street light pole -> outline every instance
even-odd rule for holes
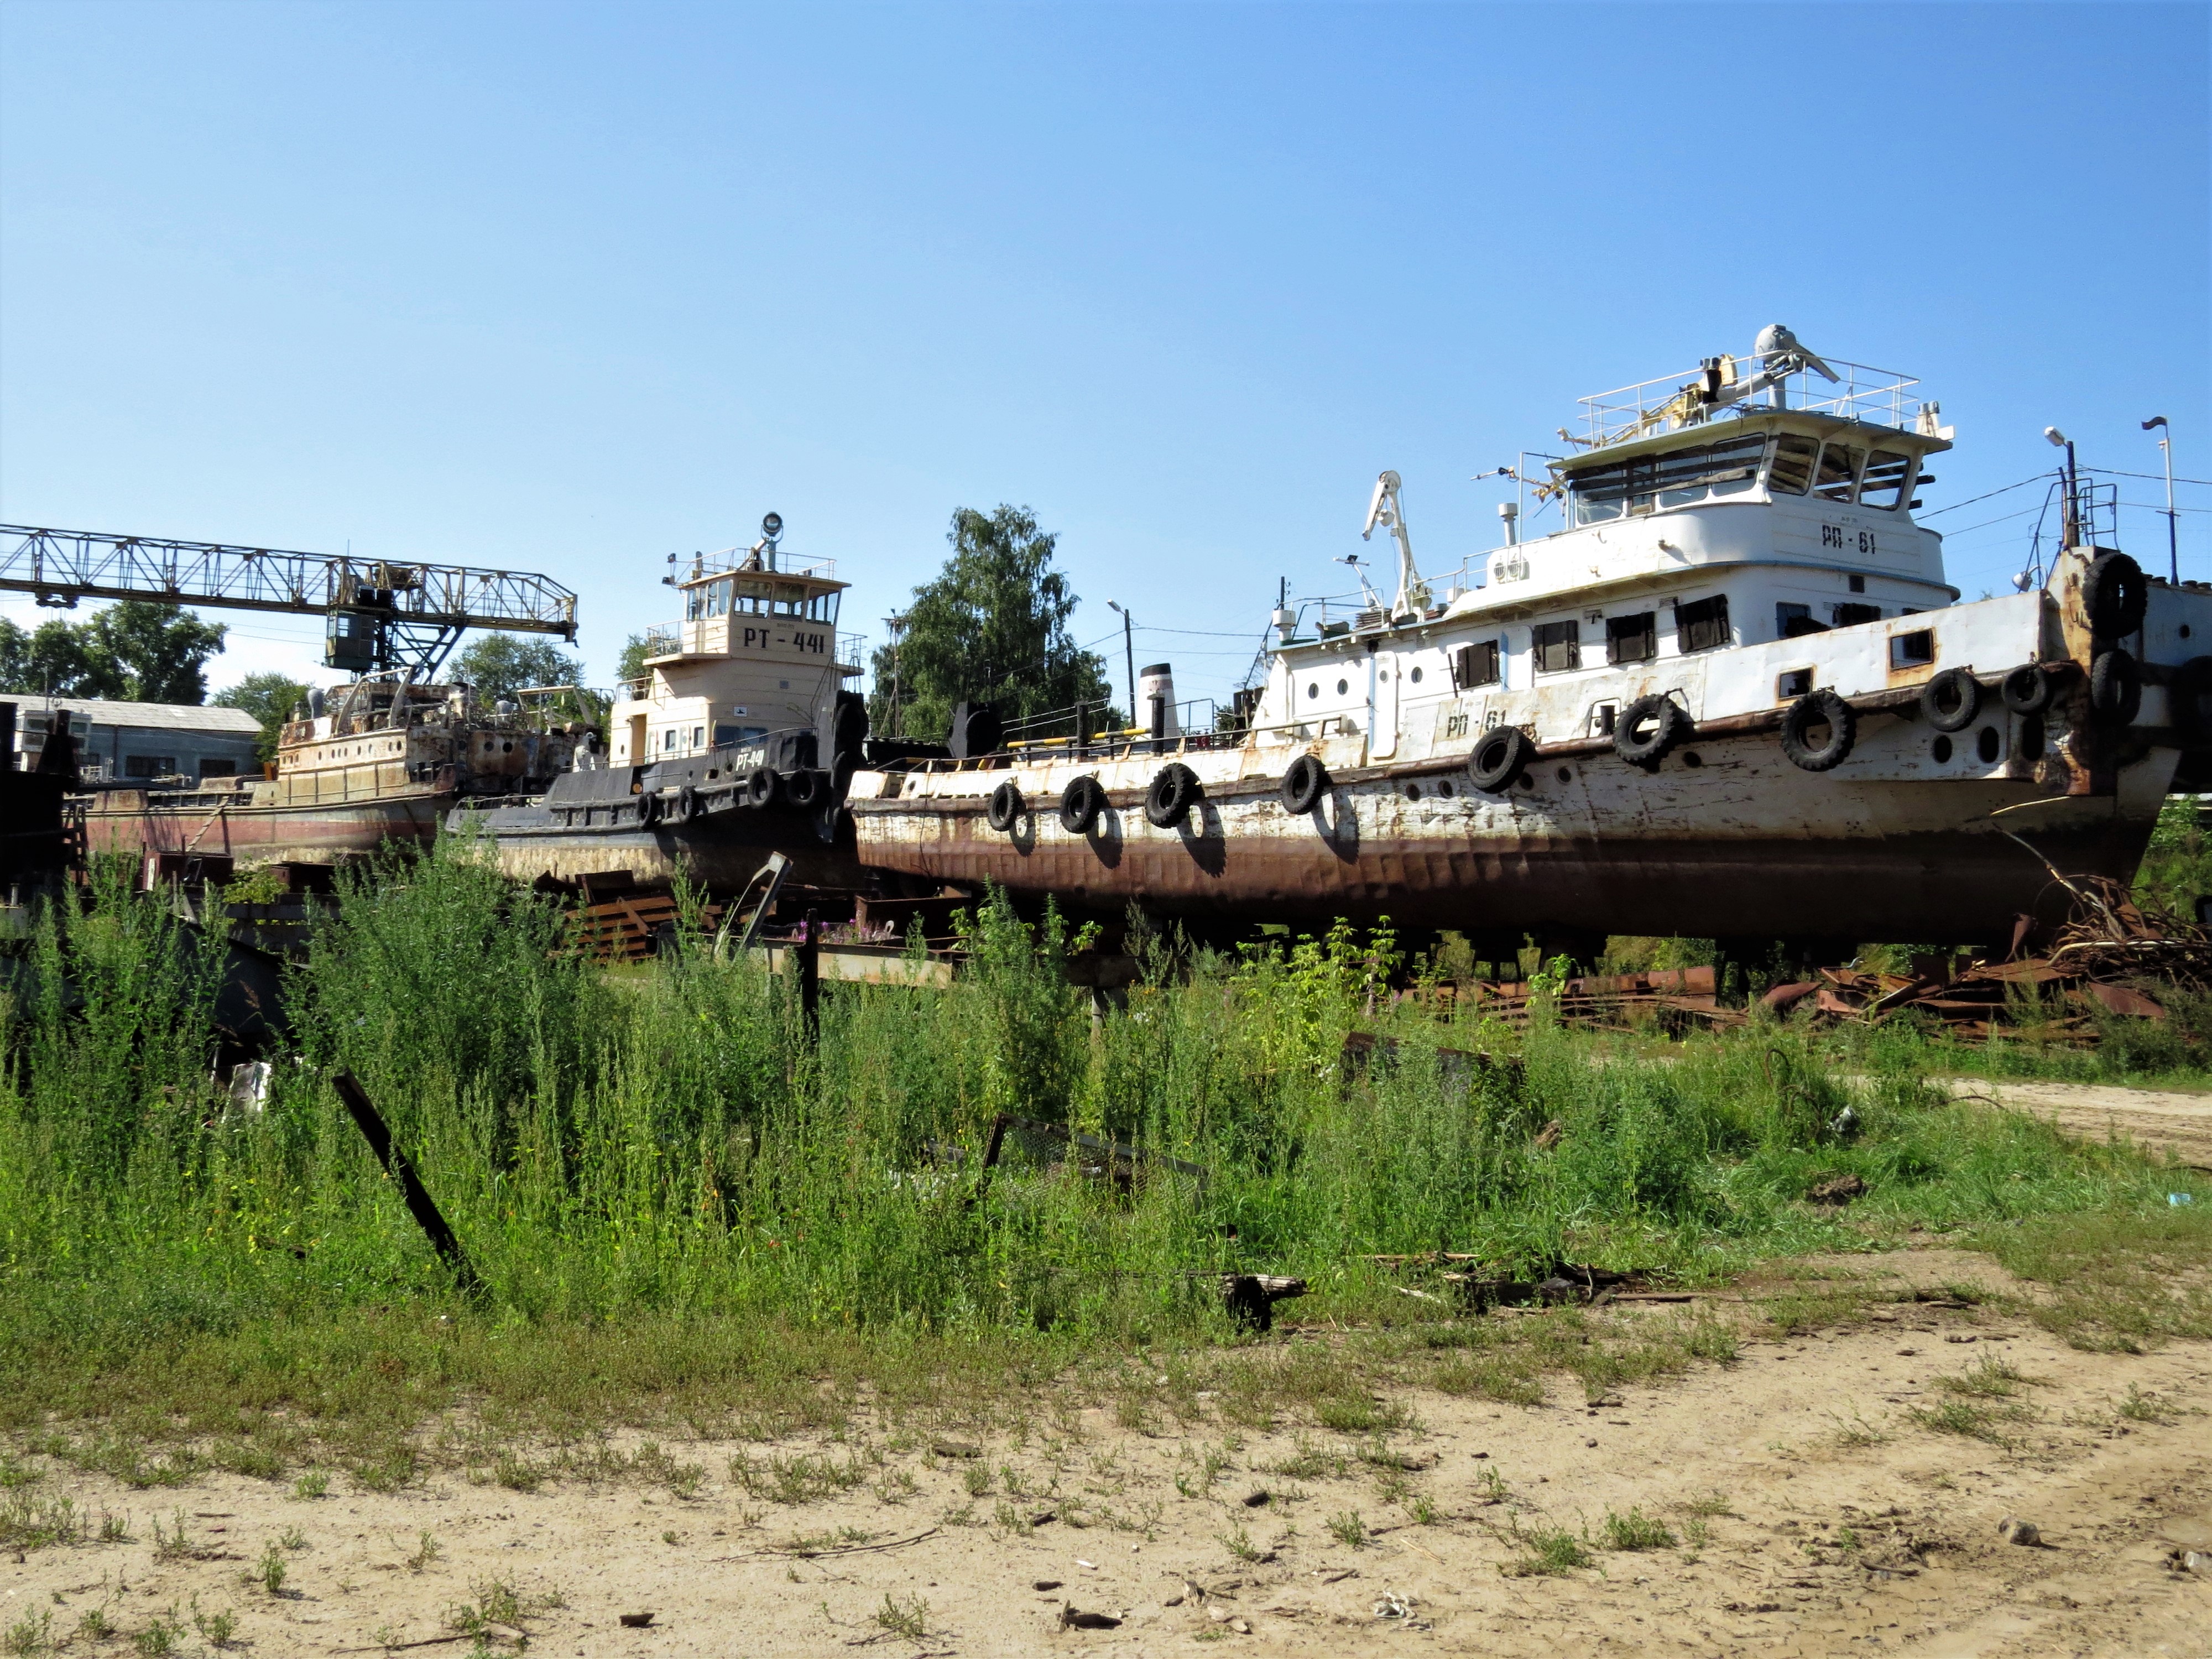
[[[2081,526],[2078,512],[2075,452],[2073,441],[2054,426],[2045,428],[2045,436],[2053,446],[2063,448],[2066,453],[2064,508],[2062,518],[2063,536],[2067,548],[2077,547],[2081,542]]]
[[[2170,575],[2174,586],[2179,586],[2178,562],[2178,517],[2174,501],[2172,464],[2169,423],[2165,416],[2160,415],[2141,423],[2143,430],[2160,429],[2161,434],[2157,442],[2163,453],[2167,515],[2169,526]]]
[[[1130,701],[1127,716],[1129,724],[1133,728],[1137,723],[1137,682],[1133,666],[1133,619],[1131,614],[1116,602],[1109,601],[1109,607],[1121,616],[1124,623],[1125,647],[1125,664],[1127,672]]]

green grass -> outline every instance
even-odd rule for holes
[[[1888,1037],[1857,1050],[1773,1024],[1671,1044],[1663,1058],[1603,1036],[1439,1020],[1376,995],[1395,946],[1349,929],[1235,960],[1198,952],[1099,1014],[1060,971],[1073,940],[991,902],[975,924],[971,973],[948,993],[826,987],[813,1042],[784,982],[700,949],[615,975],[578,959],[553,908],[449,847],[423,862],[354,879],[289,991],[298,1029],[263,1112],[234,1113],[210,1078],[213,959],[109,868],[64,929],[47,916],[0,980],[0,1426],[46,1455],[160,1488],[222,1468],[317,1497],[338,1486],[392,1491],[442,1457],[511,1486],[598,1468],[579,1450],[614,1422],[766,1441],[844,1426],[860,1401],[883,1414],[987,1414],[1054,1378],[1093,1389],[1124,1423],[1316,1424],[1357,1437],[1413,1432],[1401,1383],[1533,1407],[1562,1374],[1588,1395],[1733,1356],[1735,1334],[1718,1321],[1566,1311],[1512,1321],[1459,1319],[1365,1257],[1454,1249],[1522,1273],[1565,1258],[1706,1284],[1774,1256],[1901,1242],[1914,1225],[1973,1239],[2059,1293],[2037,1316],[2093,1346],[2212,1333],[2203,1283],[2212,1188],[2124,1147],[2078,1146],[2032,1120],[1952,1102],[1924,1083],[1929,1044]],[[978,1170],[993,1115],[1004,1110],[1071,1124],[1206,1166],[1209,1177],[1109,1184],[1048,1162]],[[427,1246],[328,1085],[336,1068],[361,1077],[464,1242],[487,1291],[465,1297]],[[1208,1287],[1230,1269],[1298,1273],[1313,1289],[1278,1318],[1351,1334],[1323,1345],[1240,1336]],[[777,1503],[875,1476],[848,1456],[811,1466],[768,1455],[732,1479]],[[1349,1077],[1339,1063],[1346,1030],[1380,1026],[1404,1040],[1399,1054]],[[449,1455],[416,1431],[463,1396],[483,1420],[476,1442]],[[1841,1212],[1800,1201],[1814,1178],[1863,1178],[1869,1194]],[[1437,1043],[1514,1060],[1455,1083]],[[1849,1305],[1805,1303],[1777,1320],[1850,1317]],[[704,1473],[638,1468],[682,1497]]]

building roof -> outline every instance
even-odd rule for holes
[[[118,728],[175,731],[247,737],[258,736],[261,723],[245,710],[215,705],[180,705],[99,699],[83,699],[22,694],[0,698],[15,702],[22,711],[57,708],[88,714],[94,726]]]

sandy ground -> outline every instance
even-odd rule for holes
[[[2198,1656],[2212,1653],[2212,1581],[2171,1565],[2179,1551],[2212,1552],[2212,1347],[2181,1342],[2144,1356],[2077,1353],[2014,1314],[1906,1303],[1836,1331],[1747,1343],[1740,1358],[1586,1407],[1572,1379],[1553,1379],[1548,1404],[1524,1408],[1422,1392],[1406,1398],[1419,1425],[1390,1442],[1417,1469],[1395,1477],[1356,1460],[1361,1438],[1313,1429],[1244,1435],[1216,1424],[1136,1433],[1100,1409],[1046,1411],[1020,1443],[957,1443],[919,1428],[858,1443],[883,1461],[842,1493],[790,1506],[747,1494],[726,1473],[732,1455],[853,1455],[854,1445],[670,1443],[671,1456],[708,1472],[691,1498],[641,1482],[554,1482],[522,1492],[449,1471],[393,1496],[347,1489],[302,1499],[285,1484],[215,1474],[177,1492],[129,1492],[101,1477],[57,1475],[86,1512],[127,1515],[131,1541],[45,1548],[0,1564],[4,1624],[48,1613],[58,1639],[97,1607],[122,1634],[100,1642],[71,1636],[64,1651],[127,1653],[155,1620],[180,1621],[179,1653],[204,1648],[191,1616],[235,1609],[234,1644],[256,1655],[469,1650],[447,1620],[492,1579],[563,1604],[524,1620],[536,1653],[631,1656],[1170,1654],[1217,1641],[1260,1653],[1705,1653]],[[2032,1379],[2008,1447],[1921,1427],[1908,1413],[1952,1398],[1936,1382],[1996,1355]],[[1592,1550],[1595,1565],[1556,1576],[1513,1576],[1523,1534],[1551,1527],[1601,1535],[1606,1516],[1637,1509],[1673,1530],[1675,1547]],[[1923,1286],[2002,1277],[1985,1258],[1930,1250],[1829,1265]],[[153,1525],[181,1510],[198,1555],[157,1559]],[[251,1581],[265,1549],[296,1528],[280,1595]],[[894,1613],[927,1603],[919,1640],[878,1621],[890,1597]],[[2007,1516],[2032,1520],[2043,1540],[2030,1547],[1999,1537]],[[1332,1533],[1331,1518],[1354,1511],[1370,1533],[1356,1547]],[[2131,1387],[2157,1401],[2156,1421],[2118,1413]],[[1069,1607],[1119,1620],[1109,1628],[1062,1627]],[[1267,1474],[1306,1449],[1327,1467]]]
[[[1990,1082],[1960,1078],[1950,1084],[1954,1095],[1985,1099],[2046,1119],[2069,1134],[2100,1141],[2117,1133],[2200,1170],[2212,1170],[2212,1095],[2051,1082]]]

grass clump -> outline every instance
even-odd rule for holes
[[[1678,1541],[1671,1529],[1657,1518],[1644,1516],[1639,1509],[1633,1507],[1624,1516],[1607,1510],[1601,1528],[1601,1541],[1605,1548],[1618,1551],[1634,1551],[1674,1548]]]
[[[1513,1540],[1522,1547],[1522,1553],[1500,1567],[1507,1575],[1518,1577],[1562,1574],[1595,1564],[1586,1540],[1565,1528],[1539,1528],[1523,1533],[1516,1525],[1512,1534]]]

